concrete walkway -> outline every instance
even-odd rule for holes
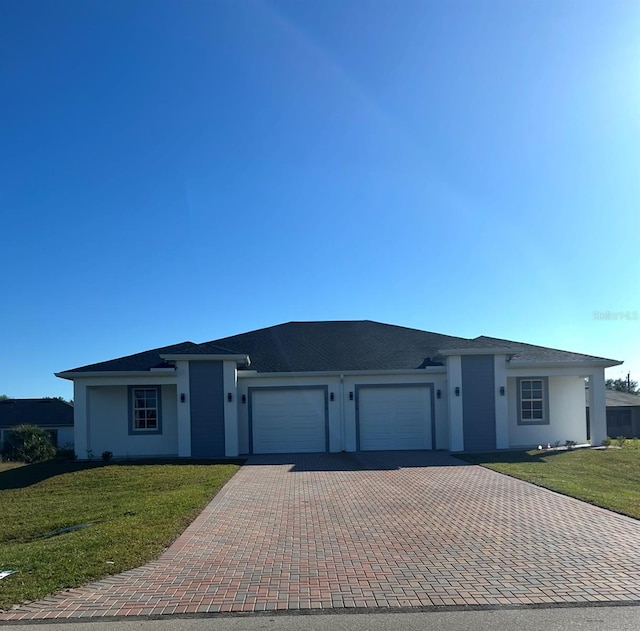
[[[640,526],[639,522],[454,459],[446,455],[420,452],[360,454],[335,454],[253,457],[160,559],[146,566],[0,614],[0,620],[91,617],[332,608],[518,605],[561,603],[640,602]]]

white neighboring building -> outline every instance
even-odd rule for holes
[[[21,424],[36,425],[48,431],[56,447],[62,447],[66,445],[72,445],[74,441],[74,413],[73,406],[68,402],[54,398],[43,398],[13,399],[9,398],[0,400],[0,450],[2,446],[5,433]]]

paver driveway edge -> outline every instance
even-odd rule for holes
[[[640,599],[640,552],[635,544],[640,536],[640,522],[487,469],[428,452],[393,453],[323,454],[251,457],[169,549],[155,561],[137,569],[0,614],[3,621],[137,616],[182,615],[270,611],[439,609],[449,607],[550,606],[597,603],[637,603]]]
[[[508,473],[501,472],[485,467],[471,463],[465,463],[471,466],[476,466],[487,472],[500,476],[503,476],[520,483],[532,486],[536,488],[558,496],[565,499],[590,506],[594,509],[603,511],[611,517],[617,517],[621,519],[630,521],[636,524],[640,524],[640,519],[635,518],[605,507],[603,507],[558,491],[543,486],[527,480],[524,480]]]

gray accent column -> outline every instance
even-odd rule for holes
[[[464,451],[479,451],[496,449],[495,380],[493,355],[467,355],[462,357],[462,388],[463,412]]]
[[[199,458],[225,457],[224,397],[223,378],[223,362],[191,361],[189,368],[191,423],[191,456]]]

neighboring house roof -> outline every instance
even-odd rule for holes
[[[5,399],[0,401],[0,427],[5,428],[25,424],[33,424],[46,427],[73,426],[74,418],[73,405],[58,399]]]
[[[295,372],[414,369],[442,365],[438,352],[450,349],[479,349],[496,348],[512,350],[516,359],[541,363],[569,363],[582,364],[600,361],[618,363],[612,360],[483,336],[471,339],[457,337],[365,320],[353,321],[290,322],[200,344],[189,342],[148,351],[59,373],[62,377],[70,373],[125,371],[144,371],[163,365],[162,355],[235,355],[242,354],[250,356],[251,368],[260,372]]]
[[[640,395],[638,395],[607,389],[605,392],[605,407],[640,407]],[[589,405],[588,388],[586,391],[586,403],[588,407]]]

